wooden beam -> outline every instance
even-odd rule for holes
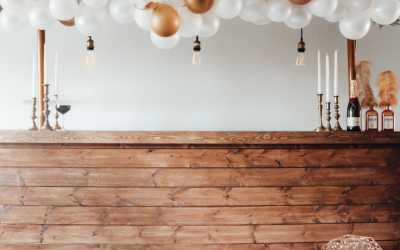
[[[44,107],[44,85],[43,87],[44,81],[44,55],[45,35],[45,31],[43,30],[38,30],[38,101],[37,99],[38,107],[38,122],[37,127],[41,128],[44,122],[45,118],[43,113]]]
[[[348,39],[347,41],[348,53],[348,64],[349,82],[349,96],[350,94],[350,87],[351,81],[356,79],[356,42],[357,41]]]

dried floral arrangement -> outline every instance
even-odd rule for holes
[[[377,81],[377,85],[379,89],[379,96],[380,100],[379,107],[384,110],[386,106],[391,106],[396,108],[398,103],[398,99],[397,96],[399,89],[399,84],[396,73],[392,71],[386,71],[379,74],[378,77]]]
[[[346,235],[332,240],[326,245],[322,247],[322,250],[376,250],[383,250],[372,238],[368,237],[350,235]]]
[[[362,108],[364,109],[368,109],[372,106],[378,107],[378,102],[373,92],[373,90],[370,84],[371,73],[370,70],[371,62],[366,60],[365,61],[361,61],[356,64],[356,69],[357,87],[358,97]]]

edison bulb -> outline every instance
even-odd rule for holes
[[[201,52],[199,51],[195,51],[194,53],[193,60],[193,64],[196,65],[202,65],[201,54]]]
[[[297,58],[296,63],[296,67],[299,68],[304,68],[306,66],[305,61],[305,53],[303,52],[299,52]]]
[[[95,64],[94,57],[94,55],[93,50],[88,50],[87,60],[86,64],[89,66],[91,66]]]

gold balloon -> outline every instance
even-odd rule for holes
[[[70,27],[75,26],[74,18],[71,19],[66,21],[59,20],[59,22],[65,26]]]
[[[214,4],[214,0],[185,0],[185,4],[188,10],[196,14],[203,14],[207,12],[212,8]]]
[[[291,0],[289,1],[296,5],[304,5],[312,1],[313,0]]]
[[[150,22],[151,28],[158,36],[165,37],[169,37],[175,35],[178,30],[180,26],[180,18],[178,12],[172,7],[166,4],[160,4],[157,8],[152,11]]]

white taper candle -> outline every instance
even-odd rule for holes
[[[44,84],[48,84],[47,73],[47,50],[46,46],[47,47],[45,43],[44,48]]]
[[[55,58],[55,93],[58,97],[59,93],[59,89],[58,74],[58,51],[56,51]]]
[[[321,75],[321,67],[320,54],[320,50],[318,50],[318,94],[322,94],[322,90]]]
[[[330,80],[329,67],[329,56],[327,52],[326,57],[326,102],[330,102],[330,83],[329,78]]]
[[[334,77],[334,96],[338,96],[338,50],[336,50],[335,53],[335,60]]]
[[[36,81],[35,75],[36,76],[35,72],[36,70],[36,66],[35,68],[36,64],[35,59],[36,59],[35,52],[34,50],[33,55],[33,63],[32,80],[32,98],[37,98],[37,94]]]

